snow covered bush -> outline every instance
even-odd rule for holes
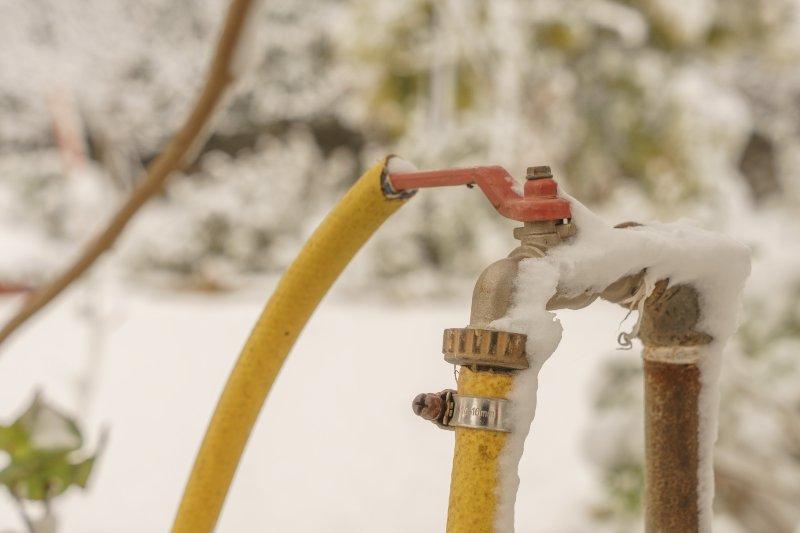
[[[128,241],[120,256],[129,259],[131,268],[146,272],[166,272],[202,284],[235,279],[239,275],[280,269],[291,259],[294,244],[310,230],[310,222],[301,215],[315,219],[318,206],[327,196],[325,192],[349,177],[351,161],[334,157],[325,160],[316,145],[308,139],[309,133],[305,128],[297,127],[282,138],[270,136],[263,140],[265,146],[241,151],[236,157],[217,151],[206,154],[191,179],[180,180],[155,202],[135,224],[134,237]]]
[[[709,202],[722,176],[744,177],[758,198],[799,192],[789,170],[800,154],[800,134],[792,97],[800,85],[791,73],[798,63],[795,6],[778,0],[694,3],[678,12],[662,2],[615,2],[584,0],[563,6],[560,2],[357,2],[350,4],[316,0],[312,9],[296,4],[266,4],[260,16],[263,30],[254,44],[252,69],[238,87],[198,163],[190,167],[153,210],[126,236],[133,272],[193,276],[213,263],[223,276],[282,268],[303,237],[308,220],[316,220],[368,162],[388,152],[400,153],[423,168],[499,162],[519,176],[529,164],[547,161],[570,191],[584,201],[640,216],[690,214],[709,220],[720,215]],[[63,174],[51,134],[53,99],[67,94],[84,120],[93,160],[102,139],[145,163],[154,156],[192,101],[210,47],[223,2],[47,2],[47,9],[29,10],[24,3],[3,6],[0,90],[0,165],[22,164],[3,180],[18,180],[34,191],[52,189]],[[454,203],[448,196],[431,195],[415,206],[404,230],[380,234],[367,277],[373,278],[415,270],[459,272],[471,276],[499,250],[496,215],[473,199]],[[303,184],[304,209],[287,209],[278,173]],[[226,208],[231,197],[252,195],[262,203],[259,216]],[[164,228],[162,239],[150,231],[172,209],[185,227]],[[42,212],[40,230],[63,240],[47,214]],[[263,228],[281,218],[280,235]],[[218,238],[231,241],[221,253]],[[46,212],[62,209],[57,199]],[[172,233],[183,242],[167,244]],[[281,164],[274,154],[287,151]]]

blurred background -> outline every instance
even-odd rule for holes
[[[19,502],[8,489],[0,497],[0,531],[135,532],[167,530],[210,413],[240,346],[280,274],[327,210],[366,167],[387,153],[396,153],[423,169],[499,163],[521,178],[529,165],[550,164],[561,187],[612,222],[691,219],[701,226],[736,236],[752,248],[754,268],[744,299],[741,329],[725,353],[717,463],[716,532],[792,533],[800,524],[800,177],[800,3],[794,0],[537,0],[265,1],[251,48],[251,66],[230,95],[204,148],[137,217],[114,249],[78,284],[4,346],[0,358],[0,449],[8,451],[15,421],[24,411],[69,442],[67,490],[50,502]],[[218,526],[221,531],[398,531],[442,531],[446,514],[452,435],[415,420],[408,405],[415,394],[452,386],[452,372],[439,355],[441,329],[467,324],[472,285],[481,269],[515,247],[511,222],[499,217],[480,193],[465,189],[423,191],[384,227],[357,258],[305,330],[264,409]],[[189,111],[201,85],[226,6],[222,0],[0,0],[0,316],[9,317],[27,292],[66,266],[127,194]],[[601,302],[584,311],[558,313],[566,332],[561,346],[542,371],[539,406],[521,467],[516,530],[526,532],[641,531],[642,402],[638,350],[618,351],[615,341],[626,312]],[[12,460],[1,458],[0,483],[10,486]]]

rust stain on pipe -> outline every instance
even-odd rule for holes
[[[699,531],[699,510],[698,506],[699,422],[698,400],[700,391],[700,370],[696,364],[673,363],[649,360],[645,349],[644,367],[645,407],[645,451],[647,459],[645,470],[645,523],[647,533],[686,533]]]
[[[699,461],[699,401],[701,386],[699,362],[702,347],[712,340],[709,335],[696,329],[701,316],[701,309],[697,290],[688,285],[669,286],[666,279],[657,283],[652,293],[645,302],[639,334],[645,346],[643,354],[645,410],[645,529],[647,533],[687,533],[698,532],[700,527],[698,491]]]

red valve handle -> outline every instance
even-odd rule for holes
[[[570,203],[565,199],[559,198],[557,184],[552,178],[526,180],[522,196],[515,190],[516,182],[502,166],[478,166],[476,167],[389,174],[388,183],[394,192],[410,191],[421,188],[477,184],[498,212],[509,219],[523,222],[540,221],[557,221],[571,218]]]

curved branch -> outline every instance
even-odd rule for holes
[[[203,133],[229,86],[235,79],[237,45],[241,39],[248,15],[252,14],[254,0],[231,0],[224,23],[203,88],[192,110],[181,127],[158,157],[146,168],[146,174],[115,213],[101,233],[88,242],[74,262],[58,276],[33,292],[0,331],[0,345],[29,319],[54,299],[89,269],[98,258],[114,244],[128,223],[140,208],[160,190],[171,173],[182,166],[193,148],[203,140]]]

